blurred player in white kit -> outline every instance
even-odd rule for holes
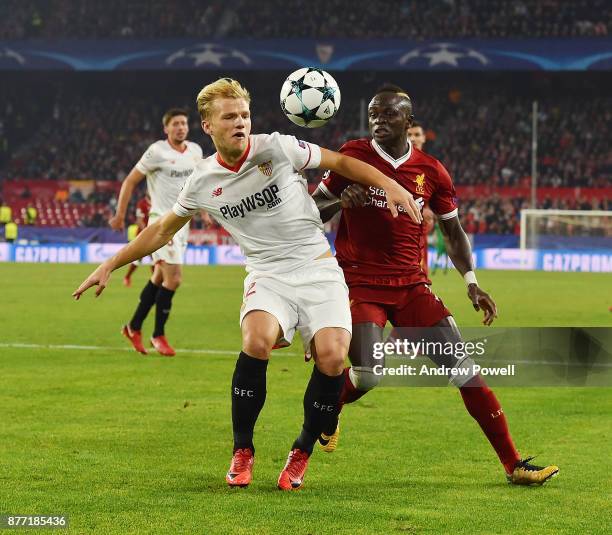
[[[148,193],[151,199],[151,206],[148,225],[152,224],[171,209],[188,177],[192,174],[196,166],[202,159],[202,149],[198,144],[187,140],[189,131],[187,111],[179,108],[174,108],[167,111],[163,117],[164,132],[168,137],[151,145],[123,182],[120,192],[115,216],[110,220],[111,227],[117,231],[123,228],[128,205],[135,187],[146,177]],[[122,334],[129,340],[136,351],[143,354],[147,353],[142,340],[142,325],[152,307],[155,305],[155,325],[151,340],[153,347],[162,355],[170,357],[176,355],[165,336],[165,326],[170,313],[173,296],[182,282],[182,266],[189,233],[189,225],[186,225],[163,246],[152,254],[155,267],[152,276],[141,292],[139,302],[131,320],[122,327]]]

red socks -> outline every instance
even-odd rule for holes
[[[340,403],[340,410],[344,404],[351,403],[359,399],[369,391],[358,390],[353,384],[350,378],[350,367],[344,369],[343,373],[344,377],[344,382],[343,387],[341,392]]]
[[[476,420],[497,454],[507,473],[512,473],[515,465],[520,460],[520,456],[513,443],[508,427],[507,421],[502,408],[493,391],[489,388],[481,377],[477,376],[470,381],[467,385],[459,389],[466,408],[471,416]],[[340,409],[345,404],[354,402],[368,392],[356,389],[350,379],[349,368],[344,369],[344,381],[340,401]]]
[[[515,447],[509,432],[507,421],[500,404],[495,395],[479,375],[470,381],[467,385],[459,389],[465,405],[469,413],[478,423],[497,454],[507,473],[512,473],[516,462],[520,460],[520,456]]]

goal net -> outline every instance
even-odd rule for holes
[[[586,250],[603,249],[612,250],[612,211],[588,210],[525,209],[521,211],[520,238],[520,249],[553,249]]]

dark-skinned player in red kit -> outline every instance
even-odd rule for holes
[[[399,333],[402,328],[420,329],[428,342],[460,344],[463,340],[451,313],[430,289],[430,282],[421,264],[424,224],[413,223],[404,213],[394,220],[388,213],[383,192],[371,187],[352,186],[351,182],[333,172],[327,172],[313,195],[324,222],[342,209],[335,245],[337,259],[344,272],[349,291],[353,328],[349,352],[352,367],[345,369],[345,381],[341,399],[344,404],[356,401],[379,383],[381,377],[373,369],[381,361],[374,358],[373,347],[383,341],[383,330],[388,320]],[[407,134],[413,120],[411,100],[405,91],[395,85],[387,85],[377,91],[368,107],[370,137],[347,141],[339,151],[368,163],[380,170],[411,192],[422,208],[426,203],[437,215],[451,261],[466,281],[468,297],[475,310],[484,312],[483,324],[489,326],[498,315],[493,298],[478,286],[473,264],[470,243],[459,221],[455,190],[449,173],[437,159],[413,147]],[[541,467],[530,464],[531,458],[522,459],[513,444],[505,414],[496,396],[479,374],[450,375],[452,383],[458,387],[467,411],[476,420],[498,456],[510,484],[542,485],[560,471],[555,465]],[[471,367],[471,358],[455,354],[430,355],[431,360],[447,369]],[[338,443],[339,429],[338,425],[322,434],[319,440],[325,451],[333,451]]]

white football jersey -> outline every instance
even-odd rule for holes
[[[326,252],[329,248],[317,207],[309,194],[306,181],[299,171],[318,167],[321,159],[321,152],[318,146],[276,132],[272,134],[250,135],[248,148],[241,160],[231,169],[217,153],[201,161],[193,175],[188,179],[173,208],[175,214],[182,217],[193,215],[200,209],[205,209],[230,233],[240,246],[247,259],[247,271],[261,271],[279,273],[288,272],[306,264]]]
[[[186,150],[181,152],[172,147],[166,139],[157,141],[150,146],[136,165],[136,169],[146,175],[148,192],[151,198],[150,216],[152,221],[171,210],[186,180],[193,173],[196,166],[202,159],[203,155],[201,147],[196,143],[186,141]]]

